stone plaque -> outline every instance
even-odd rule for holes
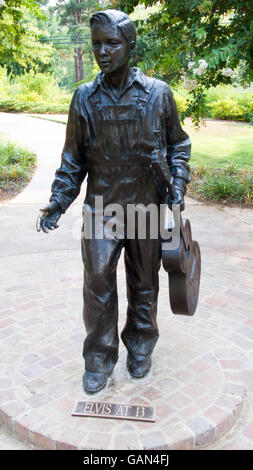
[[[155,420],[155,415],[154,408],[152,407],[140,405],[135,405],[116,403],[95,402],[87,401],[76,401],[72,415],[73,416],[81,416],[111,418],[124,419],[145,421],[154,422]]]

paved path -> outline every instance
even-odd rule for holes
[[[35,221],[39,208],[47,203],[54,172],[59,163],[65,132],[64,125],[25,116],[0,113],[0,128],[10,139],[26,145],[38,155],[38,168],[30,184],[14,199],[0,206],[1,229],[0,234],[0,344],[0,415],[2,426],[0,430],[0,449],[38,448],[127,449],[159,448],[180,449],[253,449],[253,349],[252,254],[253,212],[247,209],[225,208],[204,205],[188,199],[185,215],[190,217],[194,236],[200,242],[202,254],[202,277],[199,307],[194,317],[190,318],[174,316],[169,309],[167,277],[164,271],[160,271],[160,289],[158,319],[160,328],[160,338],[154,353],[152,371],[144,380],[136,381],[127,374],[125,366],[126,352],[121,344],[119,361],[106,389],[98,394],[97,399],[110,402],[155,405],[157,413],[156,423],[142,423],[133,421],[72,417],[71,413],[75,400],[87,398],[80,388],[83,365],[81,353],[84,334],[82,320],[82,269],[79,238],[81,205],[85,189],[61,220],[60,228],[48,235],[35,232]],[[126,308],[124,266],[121,258],[118,271],[120,314],[119,327],[123,328]]]

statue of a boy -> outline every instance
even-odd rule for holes
[[[84,178],[88,174],[85,206],[90,208],[91,213],[95,213],[95,196],[103,196],[104,205],[119,203],[126,213],[128,204],[142,204],[146,206],[152,203],[159,205],[164,203],[163,196],[150,168],[150,157],[153,151],[159,149],[166,155],[169,167],[174,178],[174,203],[183,202],[187,184],[190,179],[189,160],[191,147],[189,137],[182,129],[171,90],[165,82],[147,77],[138,69],[129,67],[129,60],[135,46],[136,34],[134,24],[125,13],[115,10],[104,10],[93,15],[90,21],[93,52],[101,71],[93,82],[79,86],[74,94],[70,108],[65,141],[60,168],[56,170],[49,205],[42,210],[40,226],[44,232],[56,228],[58,220],[78,195]],[[122,340],[128,351],[127,366],[129,373],[136,378],[144,377],[151,369],[151,355],[159,335],[157,321],[158,273],[161,262],[161,239],[120,238],[88,237],[82,236],[82,253],[84,268],[84,282],[83,287],[84,305],[83,314],[87,334],[84,342],[83,353],[85,364],[83,379],[84,390],[89,393],[95,393],[105,387],[118,358],[119,337],[118,332],[118,306],[116,276],[117,264],[122,248],[125,247],[125,262],[128,304],[126,324],[121,334]],[[109,220],[103,216],[102,224]]]

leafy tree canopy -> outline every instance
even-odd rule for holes
[[[6,66],[9,72],[16,74],[22,73],[25,70],[33,69],[43,71],[47,71],[51,68],[52,52],[52,46],[41,44],[38,39],[42,34],[36,24],[36,19],[47,19],[44,13],[40,8],[38,4],[35,0],[0,0],[0,65]]]
[[[149,49],[147,60],[150,65],[150,69],[154,69],[157,74],[175,82],[181,79],[185,87],[190,91],[192,98],[188,105],[186,115],[193,115],[197,123],[201,114],[201,109],[206,88],[223,83],[232,83],[235,74],[239,74],[240,82],[244,84],[253,82],[253,0],[161,0],[159,10],[151,14],[147,20],[139,22],[140,32],[147,34],[154,38],[154,47]],[[112,4],[130,14],[139,3],[146,6],[157,5],[157,0],[114,0]]]
[[[4,14],[7,13],[12,16],[13,20],[18,28],[19,23],[22,19],[24,9],[26,9],[32,13],[35,17],[42,18],[46,16],[44,14],[37,3],[42,3],[44,2],[39,2],[35,0],[0,0],[0,19],[2,19]]]

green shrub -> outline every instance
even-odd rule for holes
[[[206,93],[205,103],[206,107],[204,114],[200,117],[207,118],[252,122],[253,120],[253,89],[245,89],[241,87],[235,87],[231,85],[218,85],[217,87],[208,89]],[[180,114],[186,110],[187,101],[190,97],[190,93],[181,86],[178,86],[172,89],[177,105]]]
[[[30,173],[34,166],[36,160],[36,156],[28,150],[9,142],[5,144],[0,144],[0,187],[8,181],[11,181],[21,179],[26,181],[29,177]]]
[[[212,118],[218,119],[233,120],[243,120],[244,115],[244,111],[243,110],[238,104],[238,103],[230,98],[224,99],[220,99],[216,102],[210,103],[209,106],[211,109],[211,114]]]
[[[225,99],[229,98],[233,100],[237,101],[238,97],[243,89],[242,90],[241,88],[239,93],[238,88],[236,88],[231,85],[217,85],[216,87],[212,87],[207,90],[206,99],[207,104],[218,101],[220,99]]]
[[[241,87],[235,87],[231,85],[219,85],[214,88],[210,88],[207,92],[206,103],[209,109],[208,117],[219,119],[235,120],[244,121],[250,122],[253,117],[253,93],[252,89],[245,89]]]
[[[245,204],[252,206],[253,204],[253,171],[239,170],[234,164],[230,163],[222,169],[202,168],[200,172],[198,168],[192,169],[192,181],[190,184],[190,192],[194,195],[199,196],[209,201],[218,202],[223,202]]]
[[[13,82],[9,83],[5,68],[0,68],[0,110],[8,112],[19,112],[42,113],[68,113],[71,98],[71,94],[59,88],[55,80],[51,75],[39,73],[30,72],[16,78]]]
[[[184,112],[186,111],[187,107],[187,101],[185,97],[181,95],[176,91],[174,93],[173,92],[177,107],[177,108],[179,115]]]
[[[243,109],[244,115],[244,120],[250,122],[253,118],[253,93],[247,93],[240,95],[238,98],[238,102],[239,106]]]

